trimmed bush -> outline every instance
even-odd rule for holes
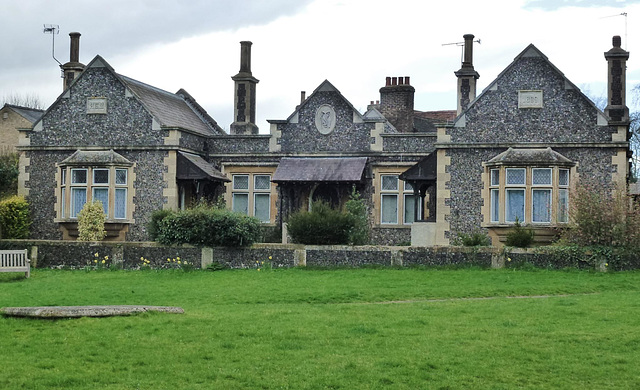
[[[149,236],[150,240],[154,241],[157,239],[160,229],[160,222],[165,218],[170,215],[174,213],[174,211],[169,209],[159,209],[152,212],[150,220],[147,224],[147,232]]]
[[[463,233],[459,233],[458,235],[460,242],[463,246],[490,246],[491,242],[490,238],[483,232],[472,232],[474,233],[467,234]]]
[[[336,210],[331,208],[326,202],[319,201],[313,203],[312,212],[302,211],[292,214],[288,220],[288,232],[294,242],[297,243],[311,245],[332,245],[349,244],[351,235],[357,220],[353,215]]]
[[[25,239],[29,237],[29,231],[31,223],[29,205],[25,198],[20,196],[12,196],[0,202],[0,238],[9,239]]]
[[[256,218],[227,210],[223,210],[213,207],[199,206],[192,209],[172,213],[164,217],[158,224],[159,229],[155,240],[165,245],[188,244],[199,246],[207,246],[211,247],[220,246],[230,247],[249,246],[261,238],[261,222]]]
[[[102,201],[86,202],[82,209],[78,214],[78,233],[79,231],[78,241],[102,241],[106,235],[105,227],[106,215],[105,215]]]
[[[516,218],[516,221],[513,229],[507,234],[505,244],[507,246],[522,248],[526,248],[530,246],[533,242],[534,238],[534,233],[532,229],[525,228],[521,226],[520,222]]]

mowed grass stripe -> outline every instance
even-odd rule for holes
[[[640,322],[639,272],[600,274],[586,272],[481,270],[343,270],[331,271],[279,270],[267,275],[254,270],[213,272],[126,272],[36,271],[30,280],[2,276],[0,280],[0,306],[37,305],[42,300],[64,304],[168,304],[184,307],[185,315],[146,313],[130,317],[92,318],[51,321],[0,317],[0,360],[0,388],[85,389],[101,388],[116,389],[368,389],[375,388],[408,389],[516,389],[615,389],[636,388],[640,381],[636,366],[639,345],[638,326]],[[548,299],[511,299],[506,296],[561,295]],[[392,300],[404,302],[400,304],[367,304]]]

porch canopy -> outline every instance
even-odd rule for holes
[[[194,154],[182,152],[178,152],[176,178],[180,180],[208,180],[222,182],[230,182],[230,179],[201,157]]]
[[[437,156],[435,151],[434,151],[419,161],[400,175],[399,178],[412,186],[414,193],[414,221],[436,222],[436,196],[437,174]]]
[[[362,180],[367,160],[366,157],[323,158],[302,158],[284,157],[281,160],[273,176],[272,181],[281,183],[292,182],[358,182]]]

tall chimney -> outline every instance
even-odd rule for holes
[[[385,86],[380,89],[380,103],[379,110],[392,125],[400,132],[414,132],[414,100],[415,88],[411,86],[409,77],[386,77]]]
[[[464,40],[464,53],[462,65],[460,70],[454,72],[458,79],[457,86],[457,113],[458,115],[467,108],[470,102],[476,98],[476,88],[477,80],[480,76],[475,70],[473,64],[473,34],[466,34],[463,36]]]
[[[603,54],[608,63],[608,94],[607,105],[604,111],[609,120],[609,124],[616,125],[629,125],[629,110],[626,104],[626,62],[629,57],[629,52],[621,48],[621,36],[614,36],[612,40],[613,47],[608,51]]]
[[[70,38],[70,60],[66,63],[61,66],[63,73],[64,77],[63,86],[63,90],[65,90],[70,86],[73,81],[84,69],[85,65],[79,62],[79,54],[80,38],[81,34],[78,32],[72,32],[69,34]]]
[[[256,111],[256,85],[260,81],[252,76],[251,67],[251,50],[252,42],[248,41],[241,41],[240,72],[231,78],[235,81],[234,90],[234,121],[230,127],[231,134],[237,134],[241,135],[252,134],[258,134],[258,128],[255,123]]]

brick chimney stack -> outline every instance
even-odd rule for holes
[[[78,32],[71,32],[69,35],[71,40],[70,47],[70,61],[60,66],[63,72],[63,91],[67,89],[71,84],[76,77],[84,70],[85,65],[79,62],[79,49],[80,43],[79,43],[81,34]]]
[[[241,47],[240,70],[238,74],[232,77],[235,83],[234,88],[234,121],[230,127],[230,133],[239,135],[258,134],[258,127],[255,123],[256,117],[256,85],[260,81],[252,76],[251,67],[251,50],[252,42],[248,41],[241,41]]]
[[[457,86],[457,113],[458,115],[468,107],[469,103],[475,99],[476,95],[476,88],[477,80],[480,76],[475,70],[473,64],[473,41],[474,35],[470,34],[466,34],[463,36],[464,40],[464,55],[462,65],[460,70],[454,72],[458,79]]]
[[[400,132],[414,132],[414,100],[415,88],[411,86],[409,77],[386,77],[385,86],[380,89],[380,101],[379,110],[392,125]]]
[[[629,110],[626,104],[626,62],[629,57],[629,52],[621,48],[621,36],[614,36],[612,40],[613,47],[608,51],[604,53],[605,58],[608,64],[608,96],[607,105],[604,111],[609,120],[609,124],[616,125],[628,125],[630,121],[629,118]]]

